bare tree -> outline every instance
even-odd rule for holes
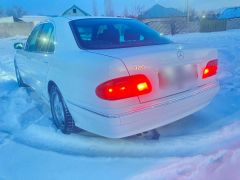
[[[97,4],[97,1],[96,0],[92,0],[92,1],[93,15],[96,16],[98,16],[98,11],[97,6],[98,8]]]
[[[18,17],[16,18],[22,17],[22,16],[27,14],[27,13],[22,7],[18,6],[15,6],[11,8],[6,11],[6,15],[11,16]]]
[[[105,15],[108,16],[114,16],[114,12],[113,7],[112,0],[104,0],[105,11]]]
[[[131,16],[141,19],[142,19],[142,17],[146,9],[145,8],[144,4],[140,3],[139,1],[135,1],[135,3],[132,10],[132,15]]]

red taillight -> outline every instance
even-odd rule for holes
[[[218,70],[218,60],[213,60],[209,62],[208,63],[204,69],[203,71],[203,75],[202,78],[205,79],[212,76],[216,75]]]
[[[119,78],[110,80],[104,83],[103,83],[96,88],[96,92],[97,96],[105,100],[117,100],[124,99],[132,97],[134,97],[150,93],[152,91],[152,87],[150,82],[146,76],[144,75],[135,75],[131,76],[123,77]]]

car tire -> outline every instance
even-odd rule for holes
[[[19,87],[27,87],[27,86],[23,81],[18,68],[15,60],[14,62],[15,71],[17,82]]]
[[[62,133],[66,134],[70,134],[74,131],[75,125],[74,121],[68,109],[63,97],[58,88],[56,85],[52,85],[50,89],[49,96],[50,94],[50,103],[52,115],[53,122],[58,129],[61,130]]]

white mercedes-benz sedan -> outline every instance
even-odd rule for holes
[[[14,62],[19,86],[30,86],[50,104],[54,124],[64,133],[70,133],[77,127],[101,136],[112,138],[122,138],[151,130],[168,124],[194,113],[209,104],[219,90],[219,84],[217,80],[218,63],[217,50],[205,48],[194,48],[190,45],[182,45],[172,42],[144,24],[134,19],[89,17],[79,18],[55,17],[40,24],[35,27],[25,43],[15,43],[16,54]]]

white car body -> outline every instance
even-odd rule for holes
[[[88,50],[80,49],[75,40],[71,29],[69,23],[72,19],[61,17],[53,18],[44,23],[53,23],[55,37],[54,42],[56,50],[52,53],[42,53],[28,52],[24,50],[17,50],[15,61],[24,82],[30,86],[47,101],[49,101],[49,94],[48,89],[49,83],[54,82],[58,87],[74,120],[76,126],[88,131],[105,137],[116,138],[120,138],[129,136],[154,129],[171,123],[187,116],[195,112],[208,105],[215,96],[219,89],[219,85],[215,75],[205,79],[202,78],[203,71],[209,61],[217,59],[217,51],[213,49],[197,49],[173,43],[165,45],[124,48],[114,49]],[[100,98],[96,95],[96,88],[102,83],[112,79],[136,74],[143,74],[150,80],[152,87],[152,92],[145,95],[114,101],[107,101]],[[196,65],[199,76],[190,88],[175,90],[170,88],[162,90],[159,86],[159,78],[158,74],[163,68],[177,66],[186,66],[192,64]]]

